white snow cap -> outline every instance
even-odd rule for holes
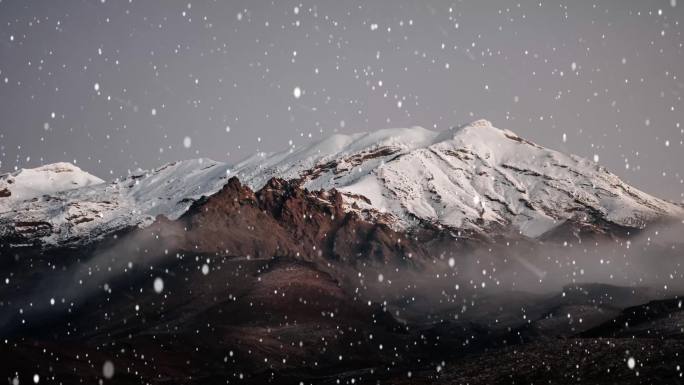
[[[492,123],[488,120],[484,119],[480,119],[480,120],[473,121],[472,123],[468,124],[468,126],[475,127],[493,127]]]
[[[70,163],[63,162],[46,165],[30,169],[21,169],[16,172],[0,175],[0,205],[5,204],[11,201],[15,202],[30,199],[47,194],[54,194],[60,192],[103,183],[103,180],[82,170],[78,167]]]
[[[520,137],[512,131],[496,128],[489,120],[482,119],[439,133],[419,127],[390,129],[351,135],[334,135],[310,146],[262,157],[253,157],[235,166],[234,170],[242,181],[254,188],[260,188],[270,177],[301,178],[308,189],[335,188],[346,193],[349,206],[391,214],[398,228],[409,228],[420,222],[427,222],[451,228],[484,231],[492,225],[507,225],[529,237],[537,237],[570,219],[586,222],[594,220],[588,213],[597,213],[607,220],[623,226],[641,227],[648,221],[668,214],[683,215],[681,207],[648,195],[622,182],[617,176],[588,160],[547,149]],[[355,196],[362,195],[370,200],[370,204]]]

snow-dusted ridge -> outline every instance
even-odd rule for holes
[[[0,197],[0,236],[16,233],[30,239],[38,239],[45,244],[59,244],[77,241],[89,241],[127,227],[145,225],[151,223],[157,215],[161,214],[174,219],[184,213],[193,201],[201,196],[214,193],[225,183],[227,167],[223,164],[207,159],[196,159],[171,163],[149,171],[139,170],[124,178],[105,183],[94,184],[79,188],[60,191],[51,190],[40,195],[30,195],[23,199],[16,195],[13,201],[3,203]]]
[[[668,216],[684,217],[682,207],[646,194],[624,183],[616,176],[594,162],[544,148],[521,138],[511,131],[495,128],[487,120],[479,120],[452,130],[437,132],[418,127],[381,130],[349,135],[336,134],[311,145],[274,154],[258,154],[232,166],[207,159],[200,159],[171,163],[154,170],[138,172],[119,180],[98,184],[95,177],[77,180],[84,185],[67,191],[58,191],[64,184],[29,195],[14,194],[12,199],[0,204],[0,232],[16,231],[52,244],[94,238],[128,226],[145,225],[160,213],[174,219],[186,211],[194,199],[217,192],[230,176],[236,176],[253,189],[261,188],[271,177],[300,180],[303,187],[310,189],[338,189],[345,194],[348,209],[386,221],[393,227],[408,229],[426,223],[447,228],[485,232],[506,227],[532,238],[541,236],[567,221],[590,224],[600,221],[637,229],[651,221]]]
[[[568,220],[591,223],[598,218],[621,226],[640,228],[650,221],[668,215],[681,216],[683,208],[644,193],[626,184],[598,164],[582,158],[547,149],[521,138],[513,132],[496,128],[487,120],[479,120],[452,130],[436,132],[421,128],[380,130],[369,134],[337,135],[306,148],[246,161],[235,167],[240,179],[257,188],[273,175],[288,179],[301,177],[305,188],[314,189],[334,187],[349,194],[349,201],[357,207],[389,213],[399,226],[410,227],[419,222],[427,222],[451,228],[484,231],[495,225],[512,226],[525,236],[538,237]],[[370,200],[355,198],[358,194]]]

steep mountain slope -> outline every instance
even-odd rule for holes
[[[56,191],[38,196],[30,196],[24,200],[16,199],[0,210],[0,238],[4,238],[17,245],[37,242],[47,245],[54,245],[78,242],[89,242],[102,236],[130,227],[149,225],[157,215],[162,214],[174,220],[187,210],[195,199],[215,193],[227,181],[224,165],[207,159],[197,159],[171,163],[150,171],[136,171],[125,178],[66,191]]]
[[[248,187],[243,185],[233,176],[218,193],[198,200],[176,222],[160,217],[149,229],[170,248],[188,252],[199,252],[216,255],[237,256],[249,256],[259,258],[269,258],[273,256],[285,256],[301,260],[321,262],[331,260],[344,261],[346,266],[353,266],[357,261],[377,260],[386,263],[385,258],[393,258],[395,263],[407,264],[414,256],[416,260],[426,259],[427,253],[415,243],[405,239],[401,242],[404,234],[396,232],[384,224],[365,221],[354,212],[344,211],[342,195],[336,191],[305,191],[294,183],[274,178],[258,191],[254,192]]]
[[[335,135],[303,148],[291,148],[279,154],[257,154],[233,166],[206,159],[199,159],[168,164],[155,170],[137,172],[123,179],[94,185],[80,181],[85,187],[67,191],[45,189],[42,195],[31,193],[16,194],[0,213],[0,236],[17,244],[39,242],[45,244],[61,244],[92,239],[132,226],[147,225],[160,213],[174,220],[187,210],[193,201],[220,190],[230,176],[236,176],[256,192],[272,177],[295,181],[308,190],[336,189],[342,193],[345,211],[354,211],[369,219],[386,223],[396,230],[412,230],[425,227],[480,234],[519,235],[530,238],[545,237],[560,231],[606,233],[642,228],[651,221],[684,215],[681,207],[646,194],[624,183],[616,176],[593,162],[547,149],[521,138],[512,132],[495,128],[485,119],[452,130],[436,132],[420,128],[387,129],[352,135]]]
[[[254,158],[237,165],[236,171],[240,179],[253,186],[259,186],[267,176],[278,175],[283,178],[301,178],[303,186],[312,189],[335,187],[346,194],[349,202],[361,208],[389,213],[397,226],[410,227],[419,222],[455,229],[483,232],[509,226],[527,237],[537,237],[568,221],[590,225],[605,222],[629,228],[640,228],[650,221],[669,214],[682,215],[680,207],[648,195],[624,183],[616,176],[593,162],[547,149],[521,138],[512,132],[495,128],[487,120],[480,120],[456,129],[439,133],[420,128],[379,131],[361,136],[335,136],[309,148],[259,159]]]

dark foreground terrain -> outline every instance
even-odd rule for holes
[[[274,180],[256,194],[232,179],[219,194],[199,201],[177,222],[161,218],[145,230],[133,229],[81,247],[10,247],[8,241],[2,248],[0,303],[0,378],[9,383],[91,384],[96,383],[137,384],[367,384],[610,384],[682,384],[684,320],[680,301],[671,291],[665,295],[645,287],[596,284],[574,284],[540,294],[522,290],[485,288],[469,276],[457,275],[459,256],[472,252],[472,243],[464,242],[452,247],[432,233],[429,243],[396,232],[378,222],[372,224],[342,209],[340,195],[294,189],[285,182]],[[440,270],[430,267],[451,257],[457,266]],[[15,244],[22,234],[18,233],[12,235]]]

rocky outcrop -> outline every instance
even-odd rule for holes
[[[231,178],[219,192],[211,196],[202,198],[192,204],[188,211],[175,222],[160,218],[147,230],[161,234],[161,238],[171,240],[182,249],[231,256],[253,257],[257,258],[279,256],[295,257],[301,260],[327,259],[345,261],[354,264],[356,260],[392,261],[412,264],[427,256],[425,250],[402,233],[393,230],[385,224],[366,221],[356,213],[344,211],[342,194],[336,190],[326,191],[310,191],[301,188],[294,182],[273,178],[260,191],[254,192],[235,178]]]

